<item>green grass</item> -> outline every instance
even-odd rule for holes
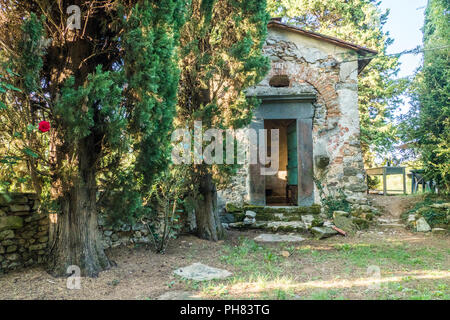
[[[332,300],[351,299],[355,297],[354,290],[358,291],[356,297],[367,299],[394,299],[427,300],[432,299],[445,300],[449,299],[449,283],[447,278],[435,278],[423,279],[416,276],[416,271],[420,274],[434,275],[434,272],[448,271],[448,258],[450,250],[446,248],[413,246],[407,244],[386,242],[374,244],[339,244],[317,248],[309,246],[296,247],[290,244],[268,245],[259,244],[246,238],[241,238],[237,246],[225,245],[220,260],[231,267],[234,275],[228,279],[202,282],[180,280],[191,290],[197,291],[204,297],[220,299],[268,299],[287,300],[291,299]],[[389,282],[382,282],[379,289],[374,290],[355,285],[350,287],[315,287],[323,282],[338,286],[341,281],[355,280],[365,278],[367,267],[374,265],[380,267],[382,280],[392,278]],[[319,271],[325,265],[334,272],[322,274],[320,271],[307,275],[298,272],[304,262],[313,269],[317,266]],[[281,251],[288,251],[291,255],[287,258],[281,255]],[[313,287],[307,283],[314,283]]]
[[[383,291],[379,298],[385,300],[397,300],[401,299],[416,300],[450,300],[450,289],[448,284],[444,283],[437,283],[432,286],[435,288],[428,288],[430,286],[418,285],[413,288],[408,281],[398,283],[389,283],[383,286]]]
[[[433,248],[414,248],[404,244],[395,245],[341,244],[343,245],[334,245],[335,250],[328,250],[326,251],[303,248],[298,249],[299,254],[308,255],[321,264],[326,261],[336,260],[341,261],[348,266],[354,266],[362,268],[366,268],[371,265],[386,266],[396,266],[419,267],[423,269],[432,269],[441,268],[442,264],[445,260],[445,253],[440,250]]]
[[[276,253],[264,246],[262,246],[252,240],[242,238],[236,247],[226,246],[224,250],[224,254],[221,258],[221,261],[239,268],[241,270],[240,274],[252,274],[258,276],[265,275],[278,276],[282,271],[278,264],[282,258]]]
[[[333,289],[329,289],[331,290],[321,290],[317,291],[306,297],[307,300],[345,300],[345,297],[341,294],[341,290]]]

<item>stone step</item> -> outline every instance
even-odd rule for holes
[[[257,242],[301,242],[305,240],[305,238],[295,235],[272,234],[271,234],[261,234],[256,237],[253,239]]]
[[[390,228],[405,228],[405,225],[396,223],[386,223],[378,225],[381,227]]]
[[[292,206],[261,206],[251,205],[237,206],[230,203],[226,203],[226,209],[227,213],[244,213],[244,215],[246,211],[253,211],[257,213],[296,213],[301,215],[304,214],[319,214],[321,210],[321,206],[316,204],[309,206],[304,207]]]
[[[228,224],[229,227],[235,229],[256,229],[269,231],[274,232],[307,232],[308,230],[305,224],[301,221],[257,221],[253,224],[246,224],[243,222],[237,222]]]
[[[228,213],[234,214],[234,218],[236,222],[243,221],[245,217],[247,212],[254,212],[254,215],[257,221],[283,221],[287,222],[294,221],[302,221],[302,216],[311,215],[318,215],[320,212],[320,206],[315,205],[308,207],[281,207],[259,206],[245,206],[241,209],[239,211],[236,209],[231,212],[229,210]]]

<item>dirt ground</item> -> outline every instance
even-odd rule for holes
[[[202,240],[190,235],[185,235],[171,242],[165,255],[155,254],[146,247],[124,247],[108,250],[107,254],[118,266],[100,274],[98,278],[82,278],[80,290],[68,290],[66,284],[68,279],[52,277],[40,267],[0,275],[0,299],[156,299],[163,293],[185,291],[197,298],[212,299],[249,298],[280,299],[407,299],[412,297],[436,299],[448,299],[450,292],[450,238],[410,232],[403,228],[387,228],[373,225],[368,231],[360,232],[354,237],[337,236],[323,240],[308,239],[296,245],[272,244],[254,245],[253,241],[242,242],[257,236],[260,232],[254,231],[242,232],[229,230],[228,239],[214,243]],[[232,279],[203,283],[196,283],[173,276],[173,270],[195,262],[200,262],[214,267],[226,269],[233,273]],[[380,197],[372,200],[387,210],[385,214],[397,218],[411,203],[411,197]],[[367,268],[368,263],[379,263],[381,267],[383,286],[377,291],[368,291]],[[248,251],[238,251],[247,245]]]
[[[421,195],[415,196],[407,195],[391,196],[369,195],[369,199],[373,201],[373,205],[381,209],[384,217],[400,218],[400,215],[404,212],[414,207],[414,205],[418,202],[423,198]]]

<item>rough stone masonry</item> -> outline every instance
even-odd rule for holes
[[[0,273],[7,271],[44,263],[48,245],[49,223],[48,215],[38,213],[39,201],[36,194],[9,194],[8,196],[0,194]]]
[[[264,48],[264,54],[271,59],[271,71],[259,85],[248,90],[247,95],[262,98],[287,97],[295,95],[314,96],[312,123],[312,157],[314,178],[319,180],[327,192],[333,193],[341,189],[355,208],[367,204],[364,168],[360,139],[360,127],[358,105],[358,73],[370,62],[370,58],[360,59],[365,55],[372,55],[377,52],[359,46],[310,32],[272,20],[269,24],[269,32]],[[252,184],[250,165],[244,165],[229,187],[219,191],[219,205],[223,208],[227,202],[239,205],[252,202],[251,196]],[[320,204],[320,195],[316,184],[311,181],[313,203]],[[245,137],[237,137],[240,141],[245,143]]]

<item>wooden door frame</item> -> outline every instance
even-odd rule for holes
[[[309,94],[305,95],[275,96],[260,96],[262,103],[260,107],[256,109],[251,123],[250,128],[256,130],[259,136],[259,130],[264,128],[264,120],[291,119],[297,122],[298,182],[298,206],[311,206],[314,202],[313,160],[312,122],[313,123],[314,108],[313,103],[316,97]],[[258,154],[258,164],[250,164],[248,169],[249,177],[249,196],[251,204],[264,206],[266,205],[265,184],[265,176],[261,175],[261,162]]]

